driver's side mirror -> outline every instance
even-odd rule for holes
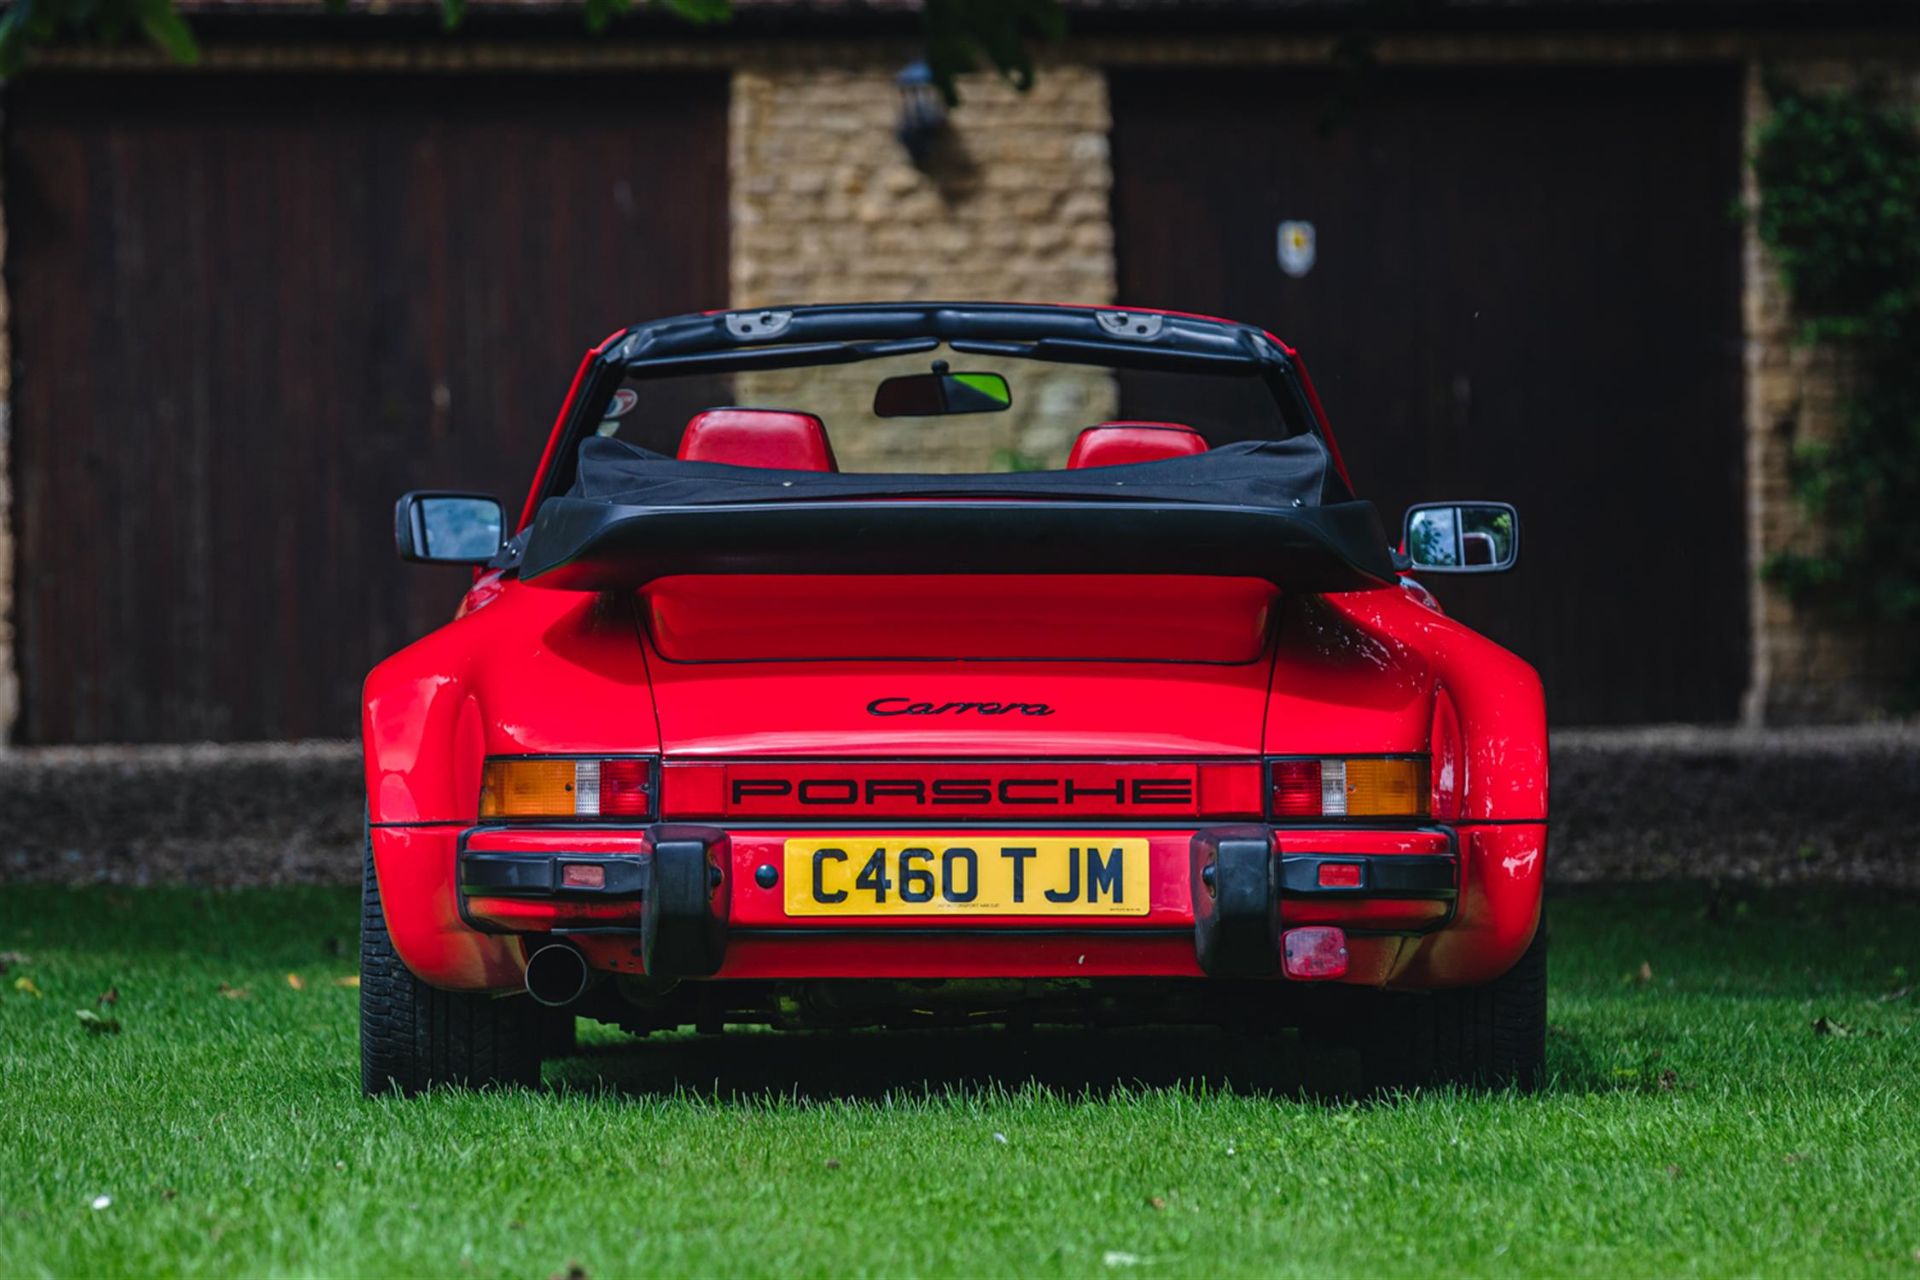
[[[1491,502],[1422,503],[1407,509],[1403,531],[1403,545],[1415,572],[1467,574],[1504,572],[1514,567],[1517,560],[1519,537],[1517,510],[1510,504]]]
[[[395,533],[397,551],[402,560],[417,563],[478,566],[487,564],[501,549],[505,525],[504,509],[496,499],[483,495],[434,491],[416,491],[405,494],[396,504]]]

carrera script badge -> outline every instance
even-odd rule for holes
[[[1048,716],[1054,714],[1054,709],[1044,702],[1001,702],[989,701],[969,702],[951,701],[938,703],[914,700],[906,697],[882,697],[869,702],[866,709],[870,715],[884,717],[908,715],[919,716],[954,715],[1001,716],[1015,714],[1025,716]]]

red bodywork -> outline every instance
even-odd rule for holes
[[[382,662],[366,680],[363,729],[373,856],[394,947],[417,976],[443,989],[519,990],[530,942],[565,932],[599,971],[642,973],[636,904],[461,894],[463,852],[645,855],[667,822],[721,831],[713,910],[728,939],[714,979],[1204,977],[1194,943],[1194,833],[1219,826],[1270,832],[1275,854],[1455,857],[1451,897],[1305,895],[1281,900],[1282,926],[1332,924],[1348,931],[1347,984],[1422,987],[1480,984],[1505,973],[1531,941],[1539,917],[1547,819],[1547,749],[1541,684],[1529,665],[1439,612],[1417,586],[1325,595],[1292,594],[1255,579],[1164,576],[716,576],[665,578],[625,595],[544,590],[495,571],[479,575],[455,620]],[[861,838],[920,837],[941,830],[1148,840],[1152,855],[1147,913],[1093,918],[790,918],[762,876],[781,865],[785,840],[858,827]],[[487,759],[532,754],[658,757],[658,815],[643,823],[480,823],[476,804]],[[1264,762],[1276,756],[1426,756],[1432,781],[1431,816],[1410,820],[1282,822],[1268,814]],[[540,465],[551,466],[567,411]]]

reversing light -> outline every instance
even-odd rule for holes
[[[1430,813],[1429,760],[1423,756],[1395,757],[1289,758],[1270,761],[1269,814],[1276,818],[1319,817],[1425,817]]]
[[[653,760],[649,757],[575,758],[555,757],[504,757],[489,759],[484,766],[479,809],[481,818],[649,817],[653,811]]]

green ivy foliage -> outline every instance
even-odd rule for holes
[[[1774,93],[1773,114],[1759,135],[1755,166],[1760,193],[1757,228],[1781,270],[1804,341],[1840,347],[1849,363],[1849,389],[1841,430],[1833,442],[1801,444],[1790,465],[1795,495],[1825,531],[1819,551],[1774,554],[1762,574],[1797,603],[1869,622],[1912,623],[1920,616],[1920,356],[1920,120],[1871,91],[1813,94],[1782,90]],[[1911,677],[1920,690],[1919,660]]]
[[[0,78],[11,78],[20,72],[35,49],[62,39],[80,39],[116,45],[137,32],[177,62],[196,63],[200,51],[189,27],[174,8],[173,0],[12,0],[0,18]]]
[[[1058,40],[1065,33],[1065,15],[1058,0],[926,0],[923,12],[925,55],[933,80],[950,105],[958,102],[956,77],[985,62],[1024,92],[1034,77],[1033,43]],[[39,49],[62,40],[115,45],[138,34],[176,62],[197,63],[200,46],[172,0],[7,0],[0,18],[0,80],[18,75]],[[580,0],[583,25],[597,35],[639,7],[651,7],[697,25],[724,22],[733,15],[732,0]],[[470,0],[438,0],[443,27],[450,31],[462,25]],[[323,0],[328,12],[346,12],[349,0]]]

